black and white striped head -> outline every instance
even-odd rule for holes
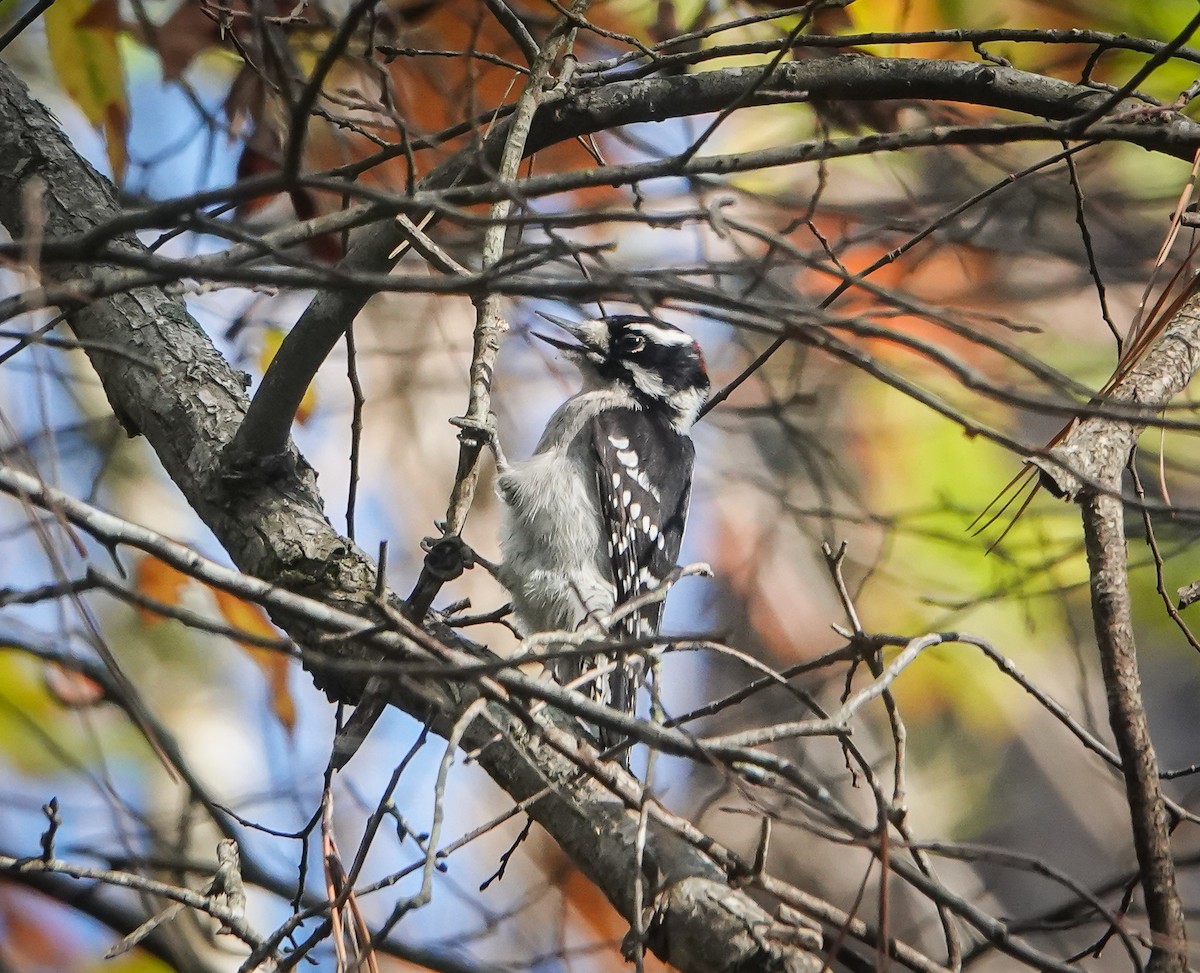
[[[636,315],[618,315],[575,323],[552,315],[540,315],[572,335],[580,344],[576,345],[539,334],[539,338],[559,349],[581,370],[587,386],[602,387],[615,384],[624,387],[646,408],[667,408],[672,426],[685,433],[694,422],[708,395],[709,381],[701,349],[693,338],[675,326],[648,316]]]

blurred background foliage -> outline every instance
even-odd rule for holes
[[[1117,352],[1088,263],[1094,262],[1115,329],[1125,334],[1141,300],[1189,166],[1133,146],[1107,145],[1019,180],[957,216],[833,305],[820,323],[854,352],[841,358],[789,343],[698,430],[699,472],[685,560],[710,562],[715,580],[681,583],[667,613],[669,631],[715,636],[781,670],[840,646],[846,620],[819,545],[847,543],[846,576],[865,630],[905,636],[954,629],[982,636],[1096,733],[1107,739],[1076,512],[1041,493],[1014,524],[1015,504],[980,532],[971,526],[1021,467],[1023,452],[976,433],[989,429],[1034,452],[1113,370]],[[2,608],[0,667],[0,829],[6,854],[34,854],[46,798],[60,797],[63,852],[104,862],[137,860],[176,875],[183,859],[210,861],[215,837],[104,694],[42,658],[107,642],[218,803],[275,832],[294,832],[317,808],[334,709],[279,653],[194,629],[97,593],[70,600]],[[215,188],[280,167],[291,124],[268,54],[307,76],[336,30],[343,3],[279,4],[268,51],[246,7],[161,0],[58,0],[4,52],[93,163],[112,176],[129,206]],[[595,269],[711,274],[709,285],[813,309],[843,277],[866,269],[971,196],[1057,150],[1037,143],[896,152],[756,171],[724,179],[658,180],[628,192],[603,187],[530,202],[531,214],[591,214],[581,225],[512,233],[514,249],[569,238]],[[916,836],[982,841],[1041,856],[1091,882],[1131,868],[1121,785],[977,650],[956,644],[929,650],[894,687],[908,729],[909,819]],[[355,324],[356,366],[365,396],[353,536],[369,552],[388,541],[391,586],[406,592],[451,485],[458,447],[448,418],[464,411],[473,314],[464,297],[379,294]],[[302,151],[305,172],[350,165],[405,138],[415,145],[514,98],[516,48],[479,2],[386,0],[329,75]],[[400,927],[398,939],[489,968],[616,969],[623,926],[599,895],[535,829],[500,882],[476,892],[521,828],[511,820],[449,856],[432,906]],[[221,559],[222,554],[141,441],[125,439],[79,353],[34,346],[2,365],[3,449],[30,455],[48,481]],[[992,28],[1087,29],[1169,40],[1194,11],[1193,2],[857,2],[818,11],[809,34]],[[24,590],[79,575],[85,562],[126,576],[136,594],[269,638],[276,635],[257,608],[215,594],[149,559],[114,563],[88,540],[31,530],[27,510],[0,505],[0,587]],[[1194,763],[1198,658],[1164,608],[1139,511],[1129,513],[1138,631],[1152,723],[1166,768]],[[705,149],[726,152],[917,125],[985,122],[1005,113],[956,103],[863,102],[771,106],[734,113]],[[0,958],[9,970],[159,969],[142,952],[101,964],[109,933],[27,890],[0,881]],[[494,399],[509,456],[526,456],[550,410],[575,387],[571,370],[527,338],[536,308],[565,312],[551,288],[537,299],[511,300]],[[191,284],[188,306],[225,353],[257,380],[312,291]],[[577,57],[585,63],[780,6],[766,2],[611,0],[588,11],[609,36],[581,32]],[[295,428],[337,526],[347,526],[353,396],[342,350],[322,370]],[[751,857],[758,826],[746,800],[705,767],[661,757],[653,772],[664,801]],[[216,251],[241,235],[343,206],[338,195],[304,186],[144,240],[179,258]],[[783,825],[771,865],[787,878],[847,906],[866,877],[868,854],[825,842],[800,820]],[[342,847],[353,848],[383,783],[420,728],[390,712],[336,786]],[[711,118],[630,127],[538,154],[533,173],[666,156],[687,146]],[[1066,80],[1121,85],[1145,56],[1078,45],[986,42],[987,57]],[[368,880],[400,872],[422,856],[412,837],[428,829],[436,746],[422,750],[368,861]],[[698,334],[720,388],[773,338],[713,309],[677,302],[662,313]],[[678,652],[664,660],[663,705],[675,716],[745,684],[753,673],[721,654]],[[1151,500],[1194,509],[1200,487],[1192,432],[1147,435],[1138,468]],[[981,867],[963,883],[999,914],[1035,915],[1063,894],[1032,876]],[[398,192],[476,135],[473,125],[361,171],[362,184]],[[463,836],[511,803],[469,766],[454,778],[446,838]],[[1193,529],[1163,513],[1154,516],[1168,593],[1200,576]],[[286,885],[311,846],[247,828],[246,851]],[[774,689],[710,718],[713,732],[795,713],[795,698]],[[851,805],[870,808],[832,741],[796,747]],[[858,45],[873,55],[979,60],[971,44],[940,41]],[[688,220],[643,225],[629,215],[685,213],[727,196],[729,217],[769,236]],[[436,240],[465,265],[476,260],[481,226],[464,217],[441,224]],[[465,536],[484,556],[496,556],[496,499],[481,490]],[[778,38],[797,25],[797,14],[704,37],[701,48]],[[1168,62],[1141,85],[1145,94],[1169,103],[1195,79],[1194,63]],[[443,594],[489,611],[504,593],[478,570]],[[288,916],[287,898],[268,888],[251,895],[251,919],[266,930]],[[893,928],[920,943],[934,934],[931,916],[899,901]],[[890,732],[879,713],[859,742],[886,778]],[[846,670],[826,667],[801,681],[819,700],[836,705]],[[346,243],[321,237],[292,259],[320,275]],[[412,876],[363,900],[378,922]],[[498,623],[470,631],[500,652],[512,648],[512,635]],[[238,960],[195,937],[205,965],[233,969]],[[0,268],[0,293],[32,285],[17,265]],[[27,0],[0,0],[0,31],[31,8]],[[540,29],[555,15],[548,3],[514,4]],[[1017,365],[1018,352],[1062,373],[1060,385]],[[695,63],[693,71],[766,60],[758,53]],[[5,325],[27,331],[50,320],[47,311]],[[1013,403],[1020,395],[1058,401],[1059,411]],[[828,57],[832,49],[798,44],[794,57]],[[1172,793],[1185,804],[1196,786],[1183,778]],[[378,48],[452,53],[384,57]]]

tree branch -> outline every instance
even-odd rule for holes
[[[1187,968],[1187,939],[1182,904],[1177,890],[1170,841],[1170,823],[1159,781],[1158,766],[1141,693],[1132,623],[1121,479],[1145,422],[1092,415],[1076,424],[1047,457],[1029,460],[1042,471],[1042,482],[1058,495],[1077,500],[1081,506],[1095,631],[1107,695],[1110,723],[1121,759],[1144,898],[1154,939],[1149,970],[1176,973]],[[1149,420],[1187,386],[1200,364],[1200,293],[1180,300],[1174,314],[1143,356],[1114,382],[1104,399],[1143,407]]]
[[[55,901],[91,917],[123,938],[138,929],[149,918],[145,910],[115,902],[110,897],[97,894],[99,882],[82,884],[78,879],[61,873],[48,871],[19,871],[5,870],[3,876],[5,880],[37,891]],[[207,963],[189,946],[186,938],[176,936],[166,929],[157,929],[138,943],[140,947],[175,970],[187,970],[193,973],[217,973],[221,968]],[[13,858],[10,848],[0,847],[0,861]]]
[[[488,291],[476,299],[476,322],[474,330],[468,409],[462,418],[458,467],[447,510],[445,535],[460,535],[473,501],[486,431],[491,429],[491,388],[495,362],[502,337],[508,326],[501,314],[499,294]],[[517,178],[521,161],[524,157],[532,123],[545,92],[554,62],[574,37],[567,18],[560,19],[530,64],[531,70],[509,125],[495,178],[500,185],[509,185]],[[480,260],[481,269],[486,274],[502,260],[505,250],[508,220],[514,197],[508,196],[493,203],[489,212],[489,225],[485,231]],[[574,13],[583,13],[590,0],[575,0],[571,8]]]
[[[534,119],[524,151],[528,155],[557,143],[624,125],[718,111],[754,89],[747,106],[774,103],[784,96],[791,100],[941,100],[1001,108],[1047,119],[1070,120],[1107,102],[1107,92],[1002,66],[983,63],[844,55],[830,58],[798,61],[778,66],[764,83],[762,68],[730,68],[677,77],[598,82],[601,86],[548,94]],[[231,468],[244,470],[283,453],[295,412],[312,377],[372,294],[372,289],[328,289],[317,295],[285,339],[262,381],[231,454]],[[418,191],[468,186],[484,181],[497,168],[513,119],[498,124],[478,148],[471,146],[443,163],[417,184]],[[1093,124],[1088,139],[1128,141],[1189,160],[1200,143],[1200,125],[1179,116],[1158,124]],[[362,230],[338,268],[339,272],[385,274],[395,265],[394,251],[406,240],[404,228],[390,219]],[[1037,137],[1056,141],[1070,136],[1067,130],[1048,125]],[[1127,100],[1115,107],[1118,112],[1143,107],[1143,103]]]
[[[1094,624],[1108,700],[1110,722],[1120,754],[1145,905],[1153,936],[1149,973],[1183,973],[1188,965],[1187,937],[1183,909],[1176,885],[1175,867],[1170,844],[1170,826],[1158,778],[1158,767],[1141,693],[1132,623],[1123,517],[1124,505],[1116,494],[1086,489],[1080,497],[1088,565]]]
[[[1100,405],[1111,403],[1141,410],[1147,419],[1143,423],[1131,418],[1093,415],[1076,423],[1046,458],[1030,458],[1029,462],[1041,471],[1042,484],[1062,498],[1075,499],[1088,483],[1095,488],[1118,488],[1133,448],[1146,425],[1185,388],[1200,367],[1200,290],[1196,291],[1176,312],[1139,362],[1130,368],[1100,400]],[[1191,286],[1195,289],[1200,282],[1198,278]]]
[[[96,354],[91,361],[116,412],[130,432],[143,432],[180,490],[244,572],[361,614],[374,596],[375,572],[366,556],[327,524],[309,467],[289,444],[290,474],[276,484],[247,483],[232,491],[221,481],[219,460],[245,410],[244,379],[230,368],[181,305],[156,288],[145,288],[96,302],[71,313],[69,322],[79,339],[110,342],[136,353],[136,358]],[[471,726],[465,745],[480,749],[479,763],[517,801],[534,798],[528,810],[625,916],[632,919],[638,815],[600,783],[579,771],[574,755],[577,739],[546,724],[534,729],[493,704]],[[642,867],[656,874],[660,920],[649,939],[652,950],[682,970],[730,969],[813,973],[820,968],[811,929],[774,920],[744,892],[734,888],[720,863],[669,828],[655,827],[648,841]],[[75,154],[51,117],[4,64],[0,65],[0,219],[15,237],[27,231],[21,204],[25,184],[35,176],[44,183],[42,220],[49,235],[82,233],[119,215],[111,186]],[[437,684],[438,728],[443,734],[478,696],[477,687]],[[351,700],[362,681],[313,665],[317,682]],[[300,644],[314,636],[312,628],[282,619],[283,625]],[[53,269],[58,276],[82,275],[98,269],[69,264]],[[422,710],[420,694],[392,697],[412,712]],[[117,245],[139,253],[142,247],[133,237],[122,237]],[[363,651],[351,641],[346,651]],[[156,362],[152,370],[136,361]]]

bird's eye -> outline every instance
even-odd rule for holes
[[[633,354],[639,352],[645,348],[646,340],[643,336],[635,335],[627,335],[622,342],[624,351],[629,354]]]

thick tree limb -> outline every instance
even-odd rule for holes
[[[1121,760],[1144,899],[1154,941],[1149,969],[1158,973],[1184,971],[1187,967],[1187,941],[1183,910],[1177,887],[1170,838],[1170,823],[1158,776],[1158,766],[1141,692],[1132,623],[1121,479],[1145,423],[1092,415],[1078,422],[1046,458],[1030,460],[1041,470],[1043,484],[1060,496],[1077,500],[1081,507],[1088,562],[1093,617],[1112,728]],[[1193,294],[1177,311],[1143,357],[1118,380],[1105,399],[1143,407],[1149,420],[1186,387],[1200,365],[1200,294]]]
[[[1178,892],[1170,840],[1170,825],[1158,778],[1158,766],[1141,692],[1132,623],[1124,527],[1124,505],[1117,494],[1086,489],[1079,498],[1082,511],[1094,624],[1107,696],[1110,722],[1121,758],[1142,889],[1153,940],[1149,967],[1150,973],[1183,973],[1187,968],[1187,934],[1182,904]]]
[[[244,572],[362,614],[374,591],[374,570],[366,556],[327,524],[309,467],[289,444],[291,474],[271,484],[248,483],[234,492],[219,477],[220,459],[246,409],[245,378],[232,370],[180,304],[155,288],[144,288],[73,310],[69,322],[80,340],[107,342],[130,351],[132,356],[96,354],[91,358],[115,412],[131,433],[144,433],[176,485]],[[565,733],[536,733],[494,704],[472,726],[466,745],[483,747],[478,762],[517,800],[533,799],[528,810],[628,919],[632,917],[636,878],[634,849],[639,817],[564,755],[576,741]],[[654,951],[682,970],[733,969],[809,973],[820,968],[811,929],[774,920],[744,892],[734,888],[718,863],[668,828],[652,828],[641,867],[654,877],[659,913],[649,942]],[[84,232],[118,215],[112,187],[76,155],[47,111],[31,99],[23,84],[0,62],[0,220],[15,237],[28,233],[26,201],[32,187],[38,205],[35,212],[49,236]],[[393,701],[421,715],[434,703],[440,716],[436,725],[445,731],[478,696],[477,686],[427,683],[426,690],[399,694]],[[68,265],[54,268],[62,278],[103,271],[103,267]],[[316,677],[353,700],[352,688],[328,673]],[[294,639],[304,643],[311,630],[282,620]],[[118,245],[139,252],[138,240],[125,236]]]

